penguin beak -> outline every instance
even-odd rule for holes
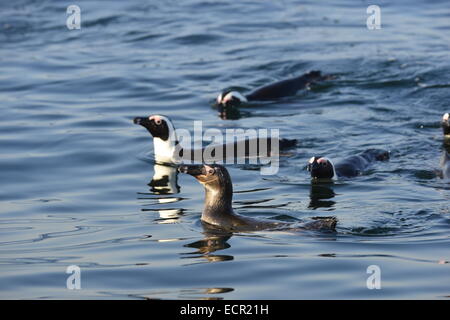
[[[153,136],[155,136],[155,128],[154,124],[150,121],[148,117],[137,117],[133,119],[134,124],[140,125],[147,129],[148,132]]]
[[[188,174],[192,176],[196,177],[203,174],[203,165],[182,165],[178,167],[178,172]]]
[[[135,117],[133,121],[134,123],[135,124],[140,125],[145,127],[145,126],[149,124],[149,122],[148,118],[144,117],[136,117],[136,119]]]

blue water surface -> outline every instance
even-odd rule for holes
[[[0,3],[0,299],[126,299],[130,298],[197,299],[444,299],[450,297],[450,185],[435,175],[442,149],[441,114],[450,110],[450,4],[446,1],[381,1],[381,30],[369,30],[366,25],[368,1],[210,1],[198,0],[170,1],[51,1],[18,0]],[[204,189],[189,175],[179,175],[173,188],[162,192],[149,185],[155,173],[152,139],[143,128],[132,124],[133,117],[161,113],[171,117],[176,127],[192,130],[194,120],[202,120],[204,128],[278,128],[282,137],[300,140],[298,146],[281,159],[278,174],[264,177],[254,166],[228,165],[235,186],[234,206],[240,214],[257,218],[279,217],[306,220],[315,216],[335,216],[339,220],[336,233],[306,232],[263,232],[228,235],[208,233],[199,222],[203,205]],[[245,92],[270,82],[302,74],[315,69],[337,77],[281,101],[242,108],[237,120],[221,120],[212,106],[213,99],[226,87],[237,87]],[[311,155],[324,155],[337,160],[369,148],[382,148],[391,151],[391,161],[378,163],[357,178],[326,185],[312,185],[305,167]],[[69,30],[66,26],[68,4],[77,4],[81,9],[81,29]],[[72,264],[81,267],[81,290],[68,290],[66,268]],[[381,289],[367,289],[368,267],[375,264],[381,271]]]

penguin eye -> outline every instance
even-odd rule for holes
[[[150,115],[149,120],[154,122],[155,124],[159,126],[160,125],[161,125],[163,120],[158,116],[151,116]]]
[[[212,168],[210,168],[207,170],[207,174],[209,175],[213,175],[215,172],[216,171]]]

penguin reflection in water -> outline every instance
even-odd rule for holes
[[[312,183],[310,187],[310,202],[308,208],[312,209],[325,208],[332,208],[337,203],[332,200],[336,195],[332,187],[326,184],[322,184]]]
[[[216,105],[220,119],[239,119],[241,115],[238,107],[249,102],[258,101],[274,101],[284,97],[293,96],[300,90],[305,89],[309,89],[311,84],[321,81],[334,79],[335,77],[331,75],[327,75],[323,76],[320,71],[312,71],[300,76],[280,81],[261,87],[246,95],[244,95],[238,91],[234,90],[224,90],[216,99]]]
[[[200,240],[184,245],[186,247],[196,249],[192,252],[184,253],[182,254],[187,258],[203,258],[211,262],[216,262],[233,260],[235,258],[230,255],[218,254],[215,252],[230,248],[231,246],[227,241],[232,237],[232,233],[224,231],[214,227],[210,227],[209,228],[207,224],[203,224],[204,232],[203,231],[204,238]]]
[[[232,207],[233,188],[230,176],[226,168],[217,164],[209,165],[181,165],[178,170],[182,173],[190,174],[198,180],[205,188],[205,194],[204,207],[202,212],[201,221],[206,224],[224,230],[232,232],[242,232],[266,230],[294,231],[307,230],[334,230],[338,219],[331,217],[318,217],[300,226],[291,223],[280,221],[261,220],[247,217],[236,214]]]
[[[147,200],[154,202],[155,200],[160,204],[166,205],[178,201],[178,199],[172,195],[178,194],[180,190],[177,177],[178,173],[176,166],[162,165],[155,163],[154,166],[154,173],[151,181],[147,184],[150,188],[150,193],[138,193],[138,199],[146,201]],[[148,204],[144,204],[144,208],[140,210],[145,211],[157,212],[159,215],[157,222],[162,224],[167,223],[173,223],[183,215],[183,209],[177,208],[171,208],[159,209],[147,208]]]
[[[175,194],[179,193],[180,189],[177,179],[177,167],[170,165],[163,165],[156,163],[154,165],[154,174],[151,181],[148,184],[152,193],[157,194]]]

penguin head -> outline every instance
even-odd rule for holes
[[[216,192],[223,191],[232,195],[232,185],[231,178],[226,168],[220,165],[216,164],[202,164],[198,165],[183,165],[179,166],[178,170],[179,172],[188,174],[196,178],[200,183],[204,185],[206,189]]]
[[[225,120],[228,119],[235,119],[239,118],[239,111],[237,108],[243,103],[247,103],[247,98],[237,91],[227,90],[219,95],[216,100],[216,105],[218,109],[218,113],[220,118]]]
[[[223,92],[217,97],[217,105],[225,107],[236,107],[240,105],[243,103],[247,102],[247,98],[244,96],[239,92],[237,91],[227,90]]]
[[[445,113],[443,116],[442,121],[442,125],[444,136],[450,138],[450,115],[449,113]]]
[[[174,128],[172,122],[168,117],[160,115],[152,115],[148,117],[138,117],[134,118],[134,123],[142,126],[147,129],[154,138],[158,138],[164,141],[168,141],[168,140],[174,132]]]
[[[160,115],[153,115],[148,117],[138,117],[134,119],[134,123],[142,126],[148,130],[153,137],[155,160],[158,162],[173,162],[178,156],[180,150],[176,135],[175,129],[171,121],[168,117]]]
[[[336,179],[337,177],[334,165],[331,160],[325,157],[321,157],[313,156],[309,161],[307,168],[310,172],[313,179]]]

